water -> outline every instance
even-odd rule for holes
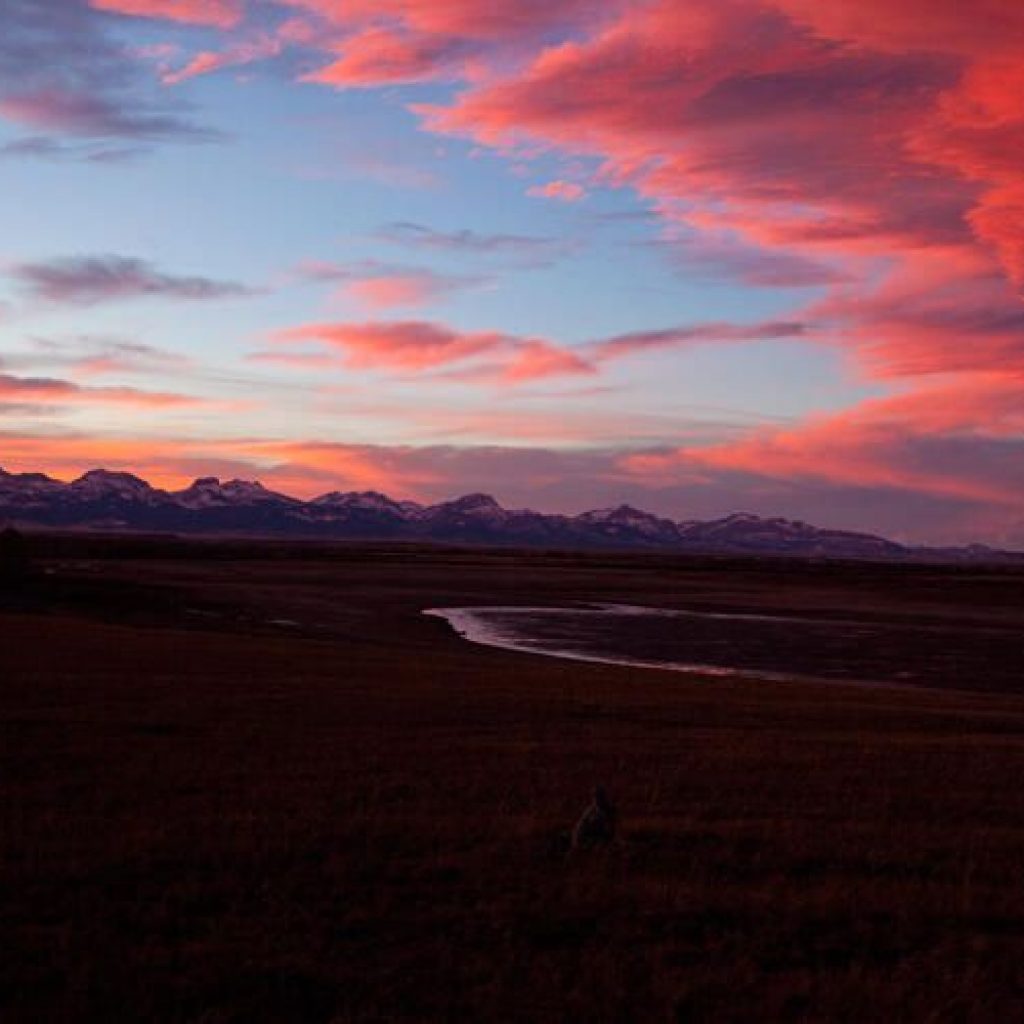
[[[469,607],[428,609],[425,614],[446,620],[467,641],[507,650],[568,659],[716,676],[744,676],[776,681],[800,679],[918,685],[1020,693],[1024,676],[1024,649],[1018,629],[970,624],[822,618],[807,616],[659,609],[631,605],[603,604],[577,607]]]

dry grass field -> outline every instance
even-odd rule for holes
[[[705,1021],[1010,1021],[1024,1019],[1024,695],[722,680],[559,661],[469,645],[418,612],[428,605],[582,599],[688,607],[813,609],[1024,625],[1024,574],[1010,572],[373,547],[331,549],[50,539],[38,547],[32,579],[7,583],[0,613],[2,857],[0,1016],[5,1021]],[[566,854],[564,838],[596,782],[607,786],[621,813],[621,837],[612,847]]]

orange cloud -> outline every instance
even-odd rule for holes
[[[242,445],[228,441],[213,442],[190,439],[139,436],[131,438],[84,435],[67,431],[44,434],[30,434],[4,430],[0,435],[3,451],[3,467],[10,472],[44,471],[61,479],[72,479],[93,468],[131,471],[158,487],[175,490],[186,485],[198,476],[217,475],[232,477],[256,475],[273,464],[270,459],[262,462]]]
[[[198,476],[258,478],[271,487],[306,499],[333,489],[382,490],[400,498],[427,494],[431,486],[450,486],[451,477],[429,466],[435,460],[420,449],[348,445],[308,441],[254,438],[205,440],[174,437],[107,437],[72,433],[30,434],[7,431],[0,433],[3,450],[3,467],[10,472],[42,471],[69,480],[93,468],[131,471],[155,486],[173,490],[185,486]]]

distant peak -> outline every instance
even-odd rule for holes
[[[73,484],[100,484],[126,486],[136,489],[150,490],[151,486],[148,482],[133,474],[125,471],[110,471],[99,467],[88,471],[76,480]]]
[[[606,511],[610,516],[623,519],[632,519],[643,518],[647,519],[654,518],[653,514],[628,504],[624,503]]]
[[[462,509],[487,508],[491,508],[500,509],[501,507],[494,497],[485,493],[477,492],[465,495],[453,501],[451,504]]]
[[[580,518],[586,521],[595,522],[602,522],[611,520],[644,519],[656,518],[651,514],[628,504],[623,503],[617,506],[591,510],[581,514]]]
[[[126,471],[112,471],[102,468],[94,468],[84,473],[79,479],[85,480],[102,479],[131,480],[145,483],[138,476]]]
[[[257,480],[249,481],[236,478],[226,482],[223,486],[227,488],[253,490],[266,490],[263,484]]]

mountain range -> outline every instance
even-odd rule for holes
[[[914,548],[871,534],[818,528],[804,522],[739,513],[708,521],[673,521],[624,505],[571,516],[502,508],[491,496],[477,493],[433,505],[394,500],[379,492],[330,492],[307,502],[268,489],[258,482],[201,477],[181,491],[158,490],[134,474],[94,469],[68,484],[39,473],[12,474],[0,469],[0,522],[25,527],[331,539],[392,540],[571,548],[666,549],[684,552],[784,555],[860,559],[901,560],[931,557],[953,560],[1000,560],[1014,556],[981,546],[943,549]]]

